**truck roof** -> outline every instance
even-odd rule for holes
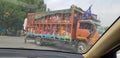
[[[96,22],[92,20],[79,20],[79,22],[89,22],[98,26],[100,26],[100,23],[98,22]]]
[[[73,9],[78,12],[82,14],[84,14],[85,10],[84,12],[81,8],[74,5],[72,5],[71,8],[67,9],[56,10],[52,11],[48,11],[39,13],[35,13],[35,18],[33,19],[37,20],[41,20],[45,18],[47,16],[49,16],[57,14],[71,14],[73,12],[71,10]],[[100,20],[97,20],[97,15],[96,14],[92,14],[92,19],[97,21],[100,22]]]

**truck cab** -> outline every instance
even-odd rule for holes
[[[88,44],[93,45],[98,38],[99,38],[99,34],[98,34],[96,25],[93,23],[92,24],[92,20],[80,20],[79,22],[78,20],[77,26],[76,35],[76,39],[82,40],[87,42]]]

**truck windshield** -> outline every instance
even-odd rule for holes
[[[120,7],[116,7],[119,6],[120,6],[120,0],[114,0],[116,1],[111,0],[107,1],[109,0],[0,0],[0,48],[22,48],[31,49],[50,50],[54,50],[72,52],[79,53],[83,53],[87,51],[88,51],[89,47],[93,46],[100,36],[114,21],[120,14]],[[97,25],[101,25],[99,26],[97,28]],[[102,29],[103,27],[103,31]]]
[[[80,22],[80,29],[86,29],[90,31],[91,33],[93,31],[94,27],[92,23],[88,22]]]

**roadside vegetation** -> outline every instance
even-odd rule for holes
[[[0,0],[0,31],[2,32],[4,31],[2,30],[11,31],[15,33],[19,30],[22,30],[23,28],[24,19],[26,18],[27,13],[41,12],[46,11],[46,5],[45,5],[43,0],[13,0],[15,1],[11,0],[13,1],[9,0]]]

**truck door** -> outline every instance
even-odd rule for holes
[[[94,26],[92,23],[88,22],[79,22],[78,24],[77,22],[77,27],[76,38],[81,39],[86,39],[91,37],[91,35],[93,35],[95,33]]]

